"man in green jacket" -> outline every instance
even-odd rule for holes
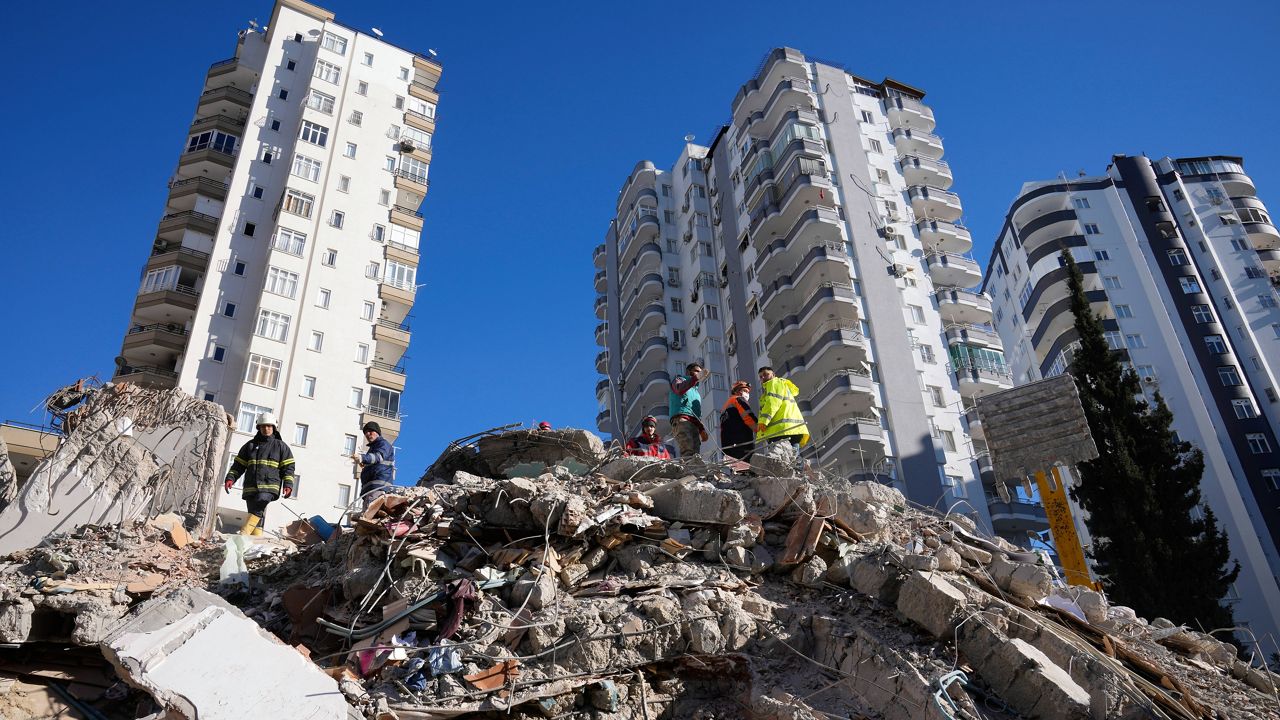
[[[246,503],[248,516],[239,532],[243,535],[261,535],[267,505],[282,496],[288,498],[293,494],[295,482],[295,462],[290,449],[277,433],[277,422],[273,414],[268,412],[256,417],[257,434],[242,446],[224,480],[225,491],[229,494],[237,479],[244,475],[242,497]]]
[[[671,427],[681,458],[698,457],[702,442],[707,439],[707,434],[701,420],[701,397],[697,385],[706,375],[705,369],[696,362],[687,365],[685,374],[677,376],[670,381],[669,404],[669,414]]]
[[[798,387],[789,380],[777,376],[772,367],[766,366],[759,369],[759,376],[762,389],[756,435],[757,441],[763,444],[788,440],[794,448],[802,446],[809,442],[810,434],[798,405]]]

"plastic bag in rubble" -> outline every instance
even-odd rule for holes
[[[224,559],[219,572],[220,581],[224,583],[238,583],[249,584],[249,574],[245,562],[245,552],[250,543],[248,536],[236,534],[226,536]]]
[[[431,669],[432,676],[459,672],[462,668],[460,652],[457,646],[449,640],[442,640],[439,646],[430,649],[428,655],[428,663]]]

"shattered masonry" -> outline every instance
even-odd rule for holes
[[[978,533],[967,519],[913,509],[893,487],[791,473],[787,457],[767,457],[758,464],[771,474],[735,474],[722,465],[622,457],[587,431],[515,431],[480,436],[449,448],[417,486],[379,500],[344,529],[296,523],[284,538],[220,536],[204,531],[213,506],[172,498],[160,504],[179,513],[115,522],[101,516],[12,553],[0,570],[0,641],[20,646],[0,653],[0,677],[77,689],[70,698],[104,717],[280,717],[433,720],[448,718],[563,718],[585,720],[883,718],[1102,718],[1255,719],[1280,717],[1274,675],[1237,659],[1234,646],[1159,618],[1149,623],[1091,591],[1063,586],[1034,556]],[[137,412],[154,401],[124,403],[132,391],[112,390],[64,444],[106,457],[79,456],[79,477],[114,492],[139,482],[161,497],[178,483],[113,430],[110,408],[126,408],[158,427],[174,418]],[[60,647],[58,656],[40,655],[38,647]],[[65,469],[70,459],[56,455],[49,462]],[[130,481],[123,468],[130,461],[139,469]],[[213,415],[196,424],[211,434]]]

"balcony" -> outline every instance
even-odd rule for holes
[[[766,202],[750,214],[749,231],[759,237],[766,239],[777,236],[795,225],[806,210],[818,207],[829,208],[834,203],[833,186],[826,173],[824,164],[802,158],[801,162],[784,172],[768,196],[777,199]]]
[[[885,98],[886,110],[891,127],[896,129],[909,127],[913,129],[917,128],[926,131],[932,131],[936,125],[934,114],[931,108],[923,104],[920,100],[901,96]]]
[[[390,221],[399,225],[416,230],[420,232],[423,227],[423,214],[415,209],[406,206],[398,205],[393,205],[390,212]]]
[[[990,324],[992,317],[992,307],[990,299],[983,294],[954,288],[941,288],[934,293],[940,314],[945,322],[952,323],[979,324]]]
[[[406,378],[406,373],[403,366],[379,361],[372,361],[367,368],[366,377],[368,384],[403,392],[405,388]]]
[[[1040,503],[1015,501],[1010,503],[1005,503],[996,498],[991,498],[988,503],[988,508],[995,533],[1004,536],[1025,537],[1025,533],[1042,531],[1049,527],[1046,511]]]
[[[601,242],[593,251],[593,264],[597,269],[604,269],[607,258],[607,252],[605,244]]]
[[[797,69],[787,75],[772,73],[760,82],[753,80],[746,84],[740,92],[732,110],[734,123],[746,130],[754,130],[764,127],[763,134],[767,136],[769,129],[768,119],[778,108],[813,108],[815,103],[806,70]]]
[[[387,241],[384,245],[384,258],[390,261],[394,261],[403,265],[417,267],[420,257],[418,248],[400,243],[391,241]]]
[[[853,465],[868,468],[882,461],[885,456],[884,431],[878,418],[871,416],[845,418],[838,422],[818,444],[818,457],[820,461],[827,462],[842,455],[854,454],[860,461]]]
[[[1280,274],[1280,249],[1269,249],[1265,250],[1258,250],[1256,253],[1263,267],[1270,275],[1274,277]]]
[[[246,122],[244,118],[230,115],[208,115],[196,118],[191,125],[189,132],[193,135],[210,130],[216,130],[239,138],[244,135]]]
[[[665,361],[668,354],[668,340],[660,329],[640,336],[634,339],[634,345],[639,345],[633,354],[629,355],[631,359],[625,363],[622,374],[624,378],[631,377],[636,373],[643,373],[647,370],[660,369],[665,366]]]
[[[815,207],[807,210],[800,216],[784,237],[771,239],[758,236],[753,237],[757,254],[754,267],[762,285],[767,285],[776,280],[776,275],[796,267],[811,248],[824,243],[844,245],[839,214],[833,207]]]
[[[391,412],[385,409],[365,405],[359,421],[361,426],[369,422],[376,422],[381,429],[381,435],[393,444],[401,429],[401,415],[397,412]]]
[[[924,256],[925,264],[932,280],[936,286],[968,288],[979,284],[982,279],[981,271],[975,261],[965,256],[936,252]]]
[[[183,326],[175,323],[154,323],[147,325],[140,325],[130,328],[124,339],[123,350],[126,354],[139,353],[157,348],[170,354],[180,354],[185,351],[189,335]]]
[[[164,215],[158,225],[157,234],[160,238],[179,244],[188,231],[194,232],[211,237],[216,235],[220,219],[214,216],[192,210],[188,210]]]
[[[611,419],[611,411],[607,408],[596,415],[596,428],[602,433],[608,433],[612,434],[613,431]]]
[[[850,271],[844,245],[835,243],[816,245],[801,259],[798,266],[791,266],[793,274],[780,274],[771,282],[763,287],[761,295],[761,309],[765,312],[766,322],[770,320],[795,311],[804,301],[813,296],[817,289],[828,283],[848,284]]]
[[[868,346],[861,333],[850,329],[837,329],[823,332],[801,353],[795,353],[782,349],[770,352],[782,358],[778,373],[793,379],[800,388],[813,388],[842,373],[853,373],[847,377],[862,377],[867,371]],[[814,395],[814,407],[820,405],[821,397]],[[852,384],[846,383],[847,387],[854,388]]]
[[[970,251],[973,245],[970,230],[960,225],[942,220],[926,219],[915,223],[922,242],[927,250],[938,251],[950,253],[966,253]]]
[[[434,117],[410,110],[406,110],[404,114],[403,119],[405,124],[431,134],[435,133],[435,121]]]
[[[237,71],[238,65],[238,57],[231,57],[211,64],[207,73],[207,77],[213,77]]]
[[[379,283],[378,288],[379,298],[386,303],[399,306],[405,312],[396,314],[403,317],[413,305],[416,293],[416,287],[408,283],[394,282],[383,278]]]
[[[619,259],[619,267],[626,267],[637,253],[639,248],[655,243],[660,234],[660,222],[656,208],[645,205],[640,205],[627,223],[625,229],[627,240],[621,251]]]
[[[758,107],[759,101],[753,99],[762,88],[770,88],[780,79],[790,77],[805,77],[808,71],[807,60],[803,54],[788,48],[776,48],[767,55],[753,78],[741,87],[732,104],[732,111],[736,117],[741,109],[744,113],[751,108],[742,108],[743,104],[749,100]]]
[[[631,262],[622,269],[620,281],[622,297],[626,297],[636,289],[632,281],[643,277],[646,272],[659,272],[662,268],[662,250],[656,242],[648,242],[643,245]]]
[[[117,383],[127,382],[154,388],[172,388],[177,386],[178,373],[172,370],[150,366],[127,366],[119,367],[118,366],[112,380]]]
[[[949,344],[963,344],[1000,350],[1002,346],[1000,338],[992,327],[972,324],[951,324],[946,327],[945,334]]]
[[[414,80],[409,84],[409,93],[413,96],[426,101],[434,105],[438,105],[439,101],[439,95],[432,84]]]
[[[597,345],[603,347],[608,347],[608,322],[600,322],[595,329],[595,340]]]
[[[953,175],[948,163],[944,161],[926,157],[910,155],[900,158],[903,174],[908,185],[920,185],[948,189],[953,183]]]
[[[189,210],[194,209],[197,197],[201,196],[219,201],[225,201],[229,191],[229,187],[226,183],[203,177],[194,177],[171,182],[169,186],[170,192],[167,205],[176,210]]]
[[[179,170],[184,176],[195,177],[223,178],[234,168],[236,154],[210,147],[184,152],[179,159]]]
[[[607,398],[611,382],[609,378],[603,378],[598,381],[595,390],[595,395],[600,402],[604,402],[604,398]]]
[[[902,128],[893,130],[894,143],[899,157],[910,156],[920,156],[935,159],[941,158],[944,152],[941,138],[930,132],[908,128]]]
[[[409,346],[411,335],[409,325],[384,318],[380,318],[373,326],[373,336],[375,341],[379,343],[386,343],[404,349]]]
[[[1007,366],[983,364],[970,362],[963,363],[958,365],[954,362],[949,362],[948,369],[956,377],[962,397],[971,398],[985,394],[1011,388],[1012,384],[1011,374]]]
[[[1271,222],[1261,221],[1247,221],[1242,222],[1243,228],[1254,248],[1261,250],[1271,250],[1280,249],[1280,233]]]
[[[979,415],[975,406],[965,409],[963,415],[968,434],[972,439],[980,441],[985,440],[985,432]]]
[[[631,345],[640,336],[649,336],[659,332],[666,321],[666,314],[664,305],[659,301],[647,305],[639,312],[638,316],[631,325],[623,328],[625,336],[623,343],[623,350],[629,350]]]
[[[176,322],[190,318],[198,306],[199,294],[194,287],[183,285],[176,285],[168,289],[159,289],[138,293],[134,314],[136,319],[145,321],[141,324]]]
[[[949,191],[923,186],[912,186],[908,191],[912,209],[917,218],[942,220],[952,222],[958,220],[963,214],[963,209],[959,197]]]
[[[1018,230],[1018,237],[1022,244],[1024,252],[1031,254],[1042,248],[1056,253],[1063,240],[1080,235],[1081,231],[1076,212],[1074,208],[1047,212],[1029,221]]]
[[[622,312],[623,328],[627,327],[637,319],[637,315],[633,315],[633,311],[637,311],[655,302],[661,304],[662,295],[665,284],[660,274],[655,272],[645,274],[640,280],[636,289],[621,307]]]
[[[856,294],[849,283],[823,283],[796,312],[784,315],[775,322],[771,322],[770,314],[781,314],[786,311],[783,305],[770,305],[775,309],[764,317],[767,326],[766,343],[770,346],[778,345],[782,347],[794,342],[788,336],[794,333],[814,332],[814,326],[810,324],[821,319],[824,328],[833,323],[840,327],[852,327],[858,323],[860,313]]]
[[[801,387],[811,392],[799,403],[812,427],[822,427],[843,417],[869,415],[874,413],[877,399],[875,386],[867,370],[855,368],[837,368],[823,376],[814,376],[812,387]]]
[[[425,175],[418,174],[406,169],[397,169],[394,173],[394,187],[398,190],[403,190],[417,196],[424,196],[428,193],[429,181]]]
[[[606,319],[608,307],[608,297],[604,295],[599,295],[594,302],[594,309],[595,315],[598,319],[602,320]]]
[[[665,406],[670,387],[670,376],[665,370],[659,369],[649,373],[640,381],[636,383],[634,389],[628,384],[628,392],[630,396],[627,401],[628,415],[637,408],[646,408],[661,404]]]
[[[145,272],[166,267],[175,266],[195,274],[203,274],[207,269],[210,254],[162,241],[155,244],[152,255],[148,260],[145,267]]]
[[[607,288],[607,276],[605,270],[599,270],[594,275],[594,287],[597,293],[604,293]]]
[[[253,99],[253,95],[247,91],[228,85],[205,90],[201,95],[198,106],[198,112],[205,116],[223,114],[223,115],[242,116],[246,115],[251,107]]]
[[[657,169],[651,161],[640,161],[635,166],[620,190],[615,208],[616,215],[624,216],[637,201],[644,190],[654,191],[656,185]]]
[[[603,374],[608,374],[608,350],[603,350],[596,356],[595,363],[595,367],[598,373]]]

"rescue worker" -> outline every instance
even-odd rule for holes
[[[694,362],[686,365],[686,374],[678,375],[670,381],[669,404],[669,415],[674,438],[681,458],[695,457],[700,453],[701,442],[706,440],[708,436],[701,420],[701,397],[697,385],[706,376],[706,372],[699,363]]]
[[[730,397],[726,401],[720,414],[720,447],[727,456],[744,461],[750,461],[754,447],[754,436],[757,425],[757,418],[750,408],[750,384],[740,380],[733,384]]]
[[[271,412],[257,415],[256,422],[257,435],[244,444],[234,459],[224,481],[225,492],[229,494],[237,479],[244,475],[242,495],[249,513],[239,533],[243,535],[262,535],[267,504],[281,497],[290,498],[294,490],[295,480],[295,462],[291,450],[279,436],[276,418]]]
[[[628,441],[625,447],[627,455],[654,457],[666,460],[672,459],[671,453],[667,445],[662,442],[662,438],[657,433],[657,419],[652,416],[646,416],[642,421],[642,431],[640,435]]]
[[[759,369],[759,377],[762,384],[761,389],[760,409],[756,431],[756,440],[761,443],[771,443],[787,440],[794,447],[804,446],[809,440],[810,435],[798,405],[798,387],[789,380],[777,376],[772,367],[766,366]]]
[[[380,426],[376,422],[370,421],[363,426],[362,430],[368,445],[365,453],[353,453],[351,458],[362,465],[360,476],[361,484],[361,496],[366,507],[374,500],[390,491],[393,486],[394,474],[394,448],[381,434]]]

